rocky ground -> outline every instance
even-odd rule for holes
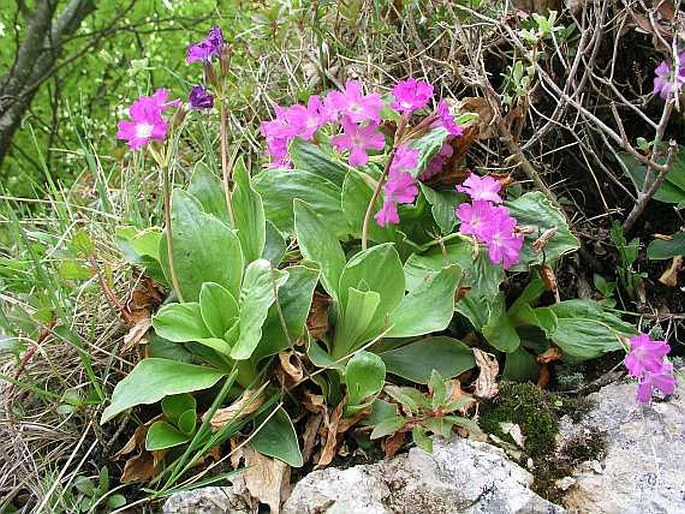
[[[567,475],[556,479],[554,484],[560,493],[554,504],[532,491],[536,469],[528,470],[511,460],[503,450],[491,444],[463,439],[436,440],[432,456],[417,448],[390,460],[340,469],[334,467],[310,473],[296,484],[281,511],[286,514],[325,513],[329,514],[510,513],[523,513],[672,514],[685,513],[685,395],[680,390],[670,399],[645,406],[634,403],[635,383],[615,382],[588,397],[595,405],[576,423],[569,416],[561,419],[557,448],[566,448],[573,442],[601,439],[601,456],[575,464]],[[172,496],[164,506],[164,513],[256,513],[257,507],[236,484],[230,487],[211,487]]]

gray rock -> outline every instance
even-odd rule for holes
[[[343,470],[332,468],[310,473],[296,485],[283,510],[283,514],[389,514],[393,513],[416,514],[424,513],[505,514],[542,514],[563,513],[563,509],[541,498],[529,489],[534,477],[527,471],[508,460],[503,451],[488,444],[460,439],[447,441],[436,439],[433,454],[428,454],[417,448],[411,449],[408,455],[402,455],[389,461],[370,465],[361,465]]]
[[[570,512],[606,514],[670,514],[685,513],[685,403],[681,387],[668,402],[656,402],[649,405],[638,405],[635,401],[636,383],[612,383],[590,396],[597,404],[579,424],[572,424],[569,419],[562,423],[561,442],[591,431],[602,433],[606,443],[605,457],[600,463],[591,461],[577,467],[573,477],[575,482],[568,490],[563,502]]]
[[[181,493],[176,493],[170,496],[165,503],[163,509],[164,514],[250,514],[252,511],[251,507],[244,501],[242,495],[236,493],[232,487],[205,487]]]

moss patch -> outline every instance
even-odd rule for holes
[[[562,448],[557,448],[556,438],[559,432],[559,420],[564,415],[568,415],[574,422],[578,422],[592,407],[592,402],[585,397],[573,398],[541,390],[533,384],[527,383],[501,382],[500,393],[492,402],[481,405],[479,424],[484,431],[494,435],[507,442],[515,444],[514,440],[502,430],[500,423],[517,423],[525,437],[524,454],[519,461],[520,466],[527,467],[529,457],[533,461],[535,481],[532,489],[542,496],[552,501],[558,500],[562,492],[554,485],[555,481],[571,474],[573,468],[582,462],[600,457],[606,447],[601,432],[589,430],[566,442]]]

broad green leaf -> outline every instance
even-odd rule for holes
[[[342,248],[338,240],[332,232],[325,219],[320,216],[312,207],[297,199],[294,203],[295,215],[295,224],[298,242],[300,250],[304,257],[311,261],[318,263],[321,267],[321,283],[331,297],[338,298],[338,286],[346,261]]]
[[[252,446],[261,454],[279,459],[293,467],[301,467],[303,464],[303,459],[300,450],[296,433],[289,416],[283,408],[278,408],[277,412],[273,415],[269,421],[256,433],[251,441]],[[257,427],[260,423],[259,417],[257,420]]]
[[[216,216],[217,218],[230,226],[230,219],[228,212],[224,187],[220,178],[213,172],[209,169],[205,163],[200,162],[196,164],[188,188],[188,192],[194,196],[200,203],[204,212]]]
[[[161,402],[162,410],[168,421],[173,424],[176,425],[182,414],[189,410],[195,411],[196,407],[196,402],[194,397],[187,393],[170,396],[165,397]]]
[[[455,293],[461,277],[461,266],[454,264],[431,276],[404,297],[396,310],[392,312],[390,319],[392,327],[386,337],[408,337],[422,335],[443,330],[447,327],[454,314],[454,303]]]
[[[267,169],[254,178],[254,187],[262,196],[266,217],[270,221],[281,231],[292,234],[294,230],[294,223],[293,200],[299,199],[310,205],[314,213],[325,221],[327,229],[337,237],[346,237],[349,231],[341,205],[342,187],[312,172],[287,169]]]
[[[447,130],[441,127],[430,130],[418,139],[413,141],[410,146],[419,150],[418,166],[414,169],[409,171],[413,177],[417,178],[425,169],[428,164],[431,160],[438,152],[442,147],[446,139],[449,134]]]
[[[622,321],[614,315],[604,311],[598,303],[591,300],[567,300],[548,307],[542,307],[534,310],[540,320],[548,316],[547,311],[553,313],[556,318],[556,325],[551,332],[548,326],[540,327],[549,331],[548,337],[562,350],[566,359],[573,361],[585,360],[599,357],[605,353],[622,349],[619,338],[633,335],[637,333],[633,326]]]
[[[153,451],[163,450],[184,444],[190,440],[189,436],[183,433],[169,423],[162,421],[157,421],[150,426],[146,435],[145,446],[146,450]]]
[[[269,309],[262,331],[262,338],[253,355],[255,362],[267,356],[273,355],[289,347],[297,341],[305,334],[307,317],[309,313],[315,288],[320,276],[320,271],[312,262],[305,265],[291,266],[287,268],[288,280],[280,288],[278,292],[278,305],[283,316],[288,333],[285,334],[278,309],[275,303]]]
[[[58,275],[61,280],[86,280],[92,277],[94,272],[89,267],[74,259],[68,259],[60,262],[58,269]]]
[[[266,319],[268,311],[275,300],[275,292],[288,280],[288,272],[273,268],[268,260],[260,259],[249,264],[245,272],[243,286],[240,293],[240,316],[239,323],[240,331],[238,339],[231,351],[230,356],[237,360],[249,359],[260,341],[262,334],[262,327]]]
[[[426,431],[423,427],[419,425],[415,425],[412,429],[412,439],[416,446],[420,448],[427,453],[431,454],[433,450],[433,442],[431,438],[427,435]]]
[[[261,258],[265,246],[266,236],[265,215],[261,196],[253,188],[249,174],[241,158],[236,164],[233,171],[236,185],[232,197],[232,206],[238,237],[240,241],[243,254],[246,262],[251,262]]]
[[[120,413],[136,405],[156,403],[166,396],[192,392],[209,388],[216,384],[225,374],[218,370],[206,367],[156,358],[151,358],[140,361],[132,371],[122,380],[115,387],[110,404],[103,412],[101,420],[102,425]]]
[[[342,205],[344,214],[350,228],[350,233],[357,237],[361,237],[363,222],[369,203],[373,194],[374,187],[369,182],[373,181],[369,175],[356,172],[350,172],[346,177],[343,185],[342,194]],[[398,235],[395,226],[391,224],[385,227],[380,227],[372,218],[369,225],[368,236],[370,240],[379,243],[398,240]],[[374,214],[382,207],[382,199],[380,196],[375,203]]]
[[[276,267],[281,263],[287,248],[286,240],[277,228],[270,221],[266,221],[266,232],[264,249],[262,253],[262,258],[267,259]]]
[[[451,233],[457,223],[457,218],[455,212],[458,205],[466,200],[466,195],[456,192],[456,190],[440,191],[434,190],[420,181],[419,185],[426,199],[431,206],[431,211],[434,219],[444,236]]]
[[[235,324],[239,315],[239,310],[238,303],[230,292],[218,284],[211,282],[207,282],[202,285],[200,296],[200,305],[202,320],[213,336],[220,338]]]
[[[162,284],[168,284],[160,263],[160,257],[159,248],[162,237],[162,233],[161,229],[154,227],[145,230],[139,231],[133,227],[121,227],[116,230],[116,241],[124,256],[129,262],[142,266],[151,277]]]
[[[672,236],[671,240],[667,241],[656,239],[650,243],[647,249],[647,254],[648,258],[656,260],[667,259],[680,256],[685,256],[685,232],[678,232]]]
[[[347,303],[341,312],[336,323],[334,340],[331,352],[333,360],[342,359],[367,341],[381,301],[379,293],[372,291],[360,291],[350,287],[347,296]],[[380,334],[380,330],[372,336]]]
[[[341,188],[349,169],[343,164],[332,159],[330,155],[320,149],[318,145],[300,138],[295,138],[289,147],[289,154],[296,169],[303,170],[317,175],[332,182]]]
[[[336,361],[329,355],[328,351],[321,346],[318,342],[311,340],[307,346],[307,356],[313,365],[318,368],[338,369],[341,373],[344,372],[344,365],[342,361]]]
[[[339,302],[343,309],[347,304],[347,292],[352,288],[361,291],[373,291],[378,293],[380,301],[372,327],[376,329],[386,326],[388,322],[388,315],[398,307],[404,296],[405,288],[404,272],[397,252],[391,243],[384,243],[359,252],[350,259],[341,274],[338,291],[340,295]]]
[[[663,183],[656,192],[653,198],[661,202],[680,205],[685,201],[685,151],[683,151],[683,147],[679,147],[678,154],[674,163]],[[627,169],[629,175],[638,190],[642,189],[644,183],[646,172],[646,167],[630,155],[623,152],[620,156]],[[662,157],[661,164],[666,161]]]
[[[239,240],[231,229],[216,217],[203,211],[198,201],[188,193],[175,189],[172,196],[172,226],[175,268],[184,301],[198,301],[201,287],[204,282],[215,282],[223,286],[236,298],[239,292],[243,268],[243,259]],[[160,242],[160,256],[166,277],[170,280],[166,238],[166,233]]]
[[[382,421],[374,427],[370,437],[372,440],[384,437],[395,433],[400,430],[404,427],[406,423],[405,419],[399,416],[389,418]]]
[[[522,250],[520,263],[510,269],[513,271],[525,271],[532,265],[547,263],[553,263],[563,255],[577,250],[580,246],[578,239],[571,233],[564,215],[560,210],[553,206],[547,198],[540,192],[536,191],[527,193],[513,201],[505,203],[513,217],[517,219],[518,225],[537,227],[537,231],[532,234],[525,236],[525,242]],[[556,232],[550,239],[544,248],[544,252],[535,252],[531,245],[543,232],[556,226]]]
[[[361,424],[366,425],[376,425],[385,420],[399,416],[398,415],[398,409],[397,405],[377,398],[373,401],[371,412],[368,417],[360,421]]]
[[[177,342],[197,341],[201,339],[214,337],[203,321],[200,304],[196,302],[187,302],[182,304],[169,304],[164,306],[153,316],[152,323],[156,333],[160,336],[170,341]]]
[[[505,364],[503,374],[503,378],[518,382],[531,381],[536,382],[539,375],[540,367],[533,355],[521,347],[516,350],[506,354]]]
[[[427,384],[434,369],[447,379],[452,378],[475,366],[475,361],[471,349],[460,341],[449,337],[439,336],[419,340],[398,348],[378,354],[386,364],[387,372],[401,377],[416,383]]]
[[[347,390],[348,400],[348,406],[359,406],[370,401],[378,395],[383,388],[385,380],[386,367],[383,361],[378,355],[364,351],[356,354],[347,362],[345,369],[345,382]]]
[[[498,350],[505,352],[511,352],[516,350],[520,345],[521,341],[506,310],[504,293],[499,293],[494,301],[488,303],[488,322],[480,328],[484,336],[489,343]]]
[[[195,408],[192,408],[182,413],[179,417],[176,425],[181,432],[188,436],[194,435],[196,429],[197,421],[197,414]]]

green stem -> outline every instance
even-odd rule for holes
[[[162,165],[163,181],[164,213],[167,236],[166,238],[169,269],[172,286],[176,293],[179,301],[182,303],[183,299],[176,271],[175,264],[173,240],[172,230],[171,207],[171,198],[170,175],[168,165]]]
[[[221,160],[223,183],[228,213],[232,228],[236,228],[232,207],[230,186],[231,178],[231,169],[229,169],[228,160],[228,147],[227,114],[224,97],[220,98],[220,134],[221,156]]]

